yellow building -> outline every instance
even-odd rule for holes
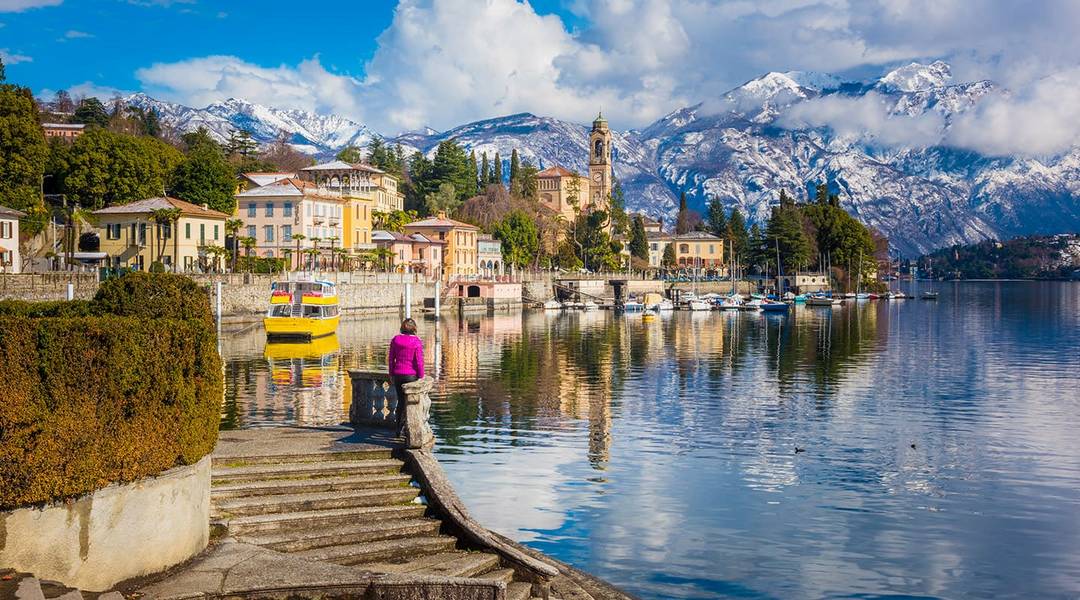
[[[225,221],[229,218],[227,214],[170,197],[156,197],[94,211],[100,243],[100,251],[107,255],[106,261],[109,266],[147,270],[153,262],[159,261],[170,271],[199,271],[207,267],[205,248],[209,246],[224,246],[225,234]],[[153,218],[154,212],[162,209],[179,210],[179,219],[174,223],[157,223]]]
[[[317,193],[341,197],[345,201],[343,229],[343,245],[355,253],[375,248],[371,237],[373,227],[373,211],[388,212],[404,209],[404,195],[399,191],[397,178],[386,172],[366,164],[352,164],[341,161],[332,161],[303,169],[299,173],[300,178],[316,185]]]
[[[706,232],[689,232],[672,236],[669,243],[675,246],[676,260],[679,268],[696,268],[710,270],[723,270],[724,264],[724,243],[721,238]]]
[[[589,198],[587,208],[591,210],[607,210],[610,199],[611,189],[613,180],[612,171],[612,136],[606,120],[599,113],[590,133],[589,188]]]
[[[445,241],[447,245],[443,253],[443,274],[448,276],[459,275],[474,275],[478,273],[478,261],[477,248],[479,228],[470,224],[447,218],[443,211],[436,216],[413,222],[405,225],[405,233],[410,235],[419,233],[432,240]]]

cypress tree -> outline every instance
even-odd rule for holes
[[[737,208],[733,208],[728,222],[728,226],[733,249],[736,259],[743,263],[749,256],[750,243],[746,227],[746,223],[741,213]]]
[[[488,157],[486,152],[482,152],[481,159],[481,164],[479,176],[481,186],[481,190],[491,182],[491,176],[489,172],[490,167]]]
[[[676,234],[683,234],[690,231],[689,212],[687,206],[686,192],[682,191],[680,197],[679,210],[678,212],[676,226]]]
[[[634,219],[630,237],[629,249],[632,256],[643,260],[648,261],[649,257],[647,237],[644,225],[644,221],[642,215],[637,215]]]
[[[501,185],[503,184],[503,178],[502,165],[500,155],[498,152],[496,152],[494,161],[493,174],[493,183]]]
[[[511,156],[509,170],[509,181],[511,185],[515,182],[519,175],[520,167],[519,157],[516,148],[513,148]]]
[[[815,199],[818,205],[824,205],[828,204],[829,198],[828,186],[824,181],[816,186],[816,197]]]
[[[474,149],[470,154],[469,165],[469,170],[472,176],[473,183],[472,190],[473,194],[480,193],[482,187],[480,181],[478,167],[475,151]]]

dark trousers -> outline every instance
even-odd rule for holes
[[[395,411],[397,432],[401,432],[405,423],[406,403],[406,395],[403,389],[403,384],[414,382],[420,379],[414,375],[393,375],[391,378],[394,385],[397,398],[397,402]]]

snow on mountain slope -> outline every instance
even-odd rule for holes
[[[1033,158],[990,157],[948,147],[896,147],[878,143],[873,135],[836,134],[827,127],[784,128],[780,117],[797,104],[835,99],[854,102],[866,98],[884,105],[887,118],[930,117],[947,129],[955,118],[1001,90],[993,81],[955,82],[949,65],[940,61],[929,64],[913,63],[891,71],[876,81],[852,82],[827,74],[805,72],[769,73],[701,103],[676,110],[641,130],[614,133],[615,172],[623,187],[628,207],[673,222],[679,193],[686,192],[691,207],[704,212],[707,198],[716,198],[728,207],[737,207],[754,221],[764,222],[782,187],[798,199],[807,199],[816,183],[826,179],[845,207],[864,222],[886,233],[895,247],[909,256],[945,245],[1026,234],[1080,231],[1080,148],[1057,157]],[[365,145],[376,132],[343,117],[269,108],[233,98],[198,110],[136,94],[127,99],[130,103],[157,110],[166,124],[185,132],[203,125],[221,142],[237,129],[249,129],[258,142],[271,143],[285,130],[294,146],[324,159],[347,145]],[[583,172],[587,169],[588,125],[523,113],[469,123],[441,133],[429,128],[403,133],[387,141],[431,155],[442,140],[453,139],[478,155],[500,153],[506,174],[512,149],[541,168],[557,165]]]

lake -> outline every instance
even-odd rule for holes
[[[854,302],[839,308],[798,307],[787,317],[754,313],[673,313],[649,322],[634,314],[540,312],[421,321],[429,373],[438,377],[432,410],[439,457],[473,514],[489,527],[601,577],[643,598],[1080,598],[1080,284],[1057,282],[937,283],[938,301]],[[348,383],[344,368],[380,368],[399,320],[392,316],[343,322],[337,336],[304,348],[267,345],[260,325],[237,328],[223,338],[227,386],[223,427],[339,423],[347,413]]]

